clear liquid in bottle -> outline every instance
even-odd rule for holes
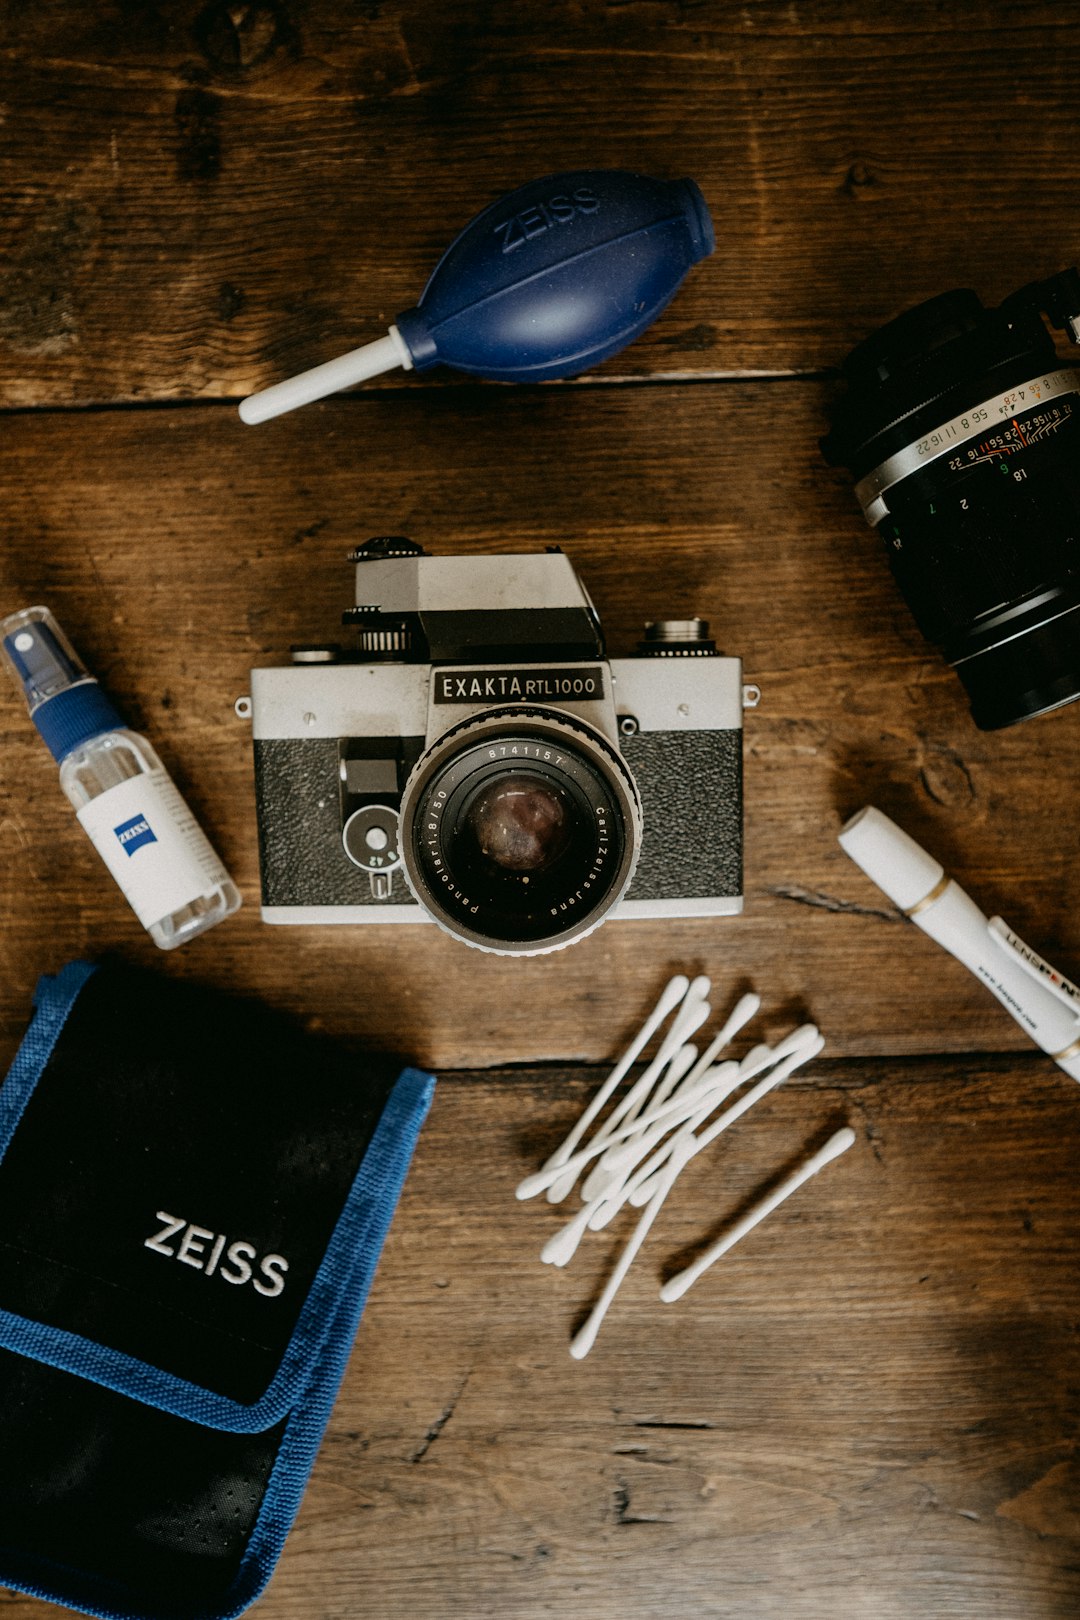
[[[24,694],[34,723],[60,766],[60,784],[83,827],[154,942],[163,950],[179,946],[239,909],[241,895],[148,740],[124,727],[123,720],[82,664],[48,609],[34,606],[0,621],[0,647]]]

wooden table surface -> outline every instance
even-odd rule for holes
[[[242,913],[178,954],[156,953],[82,838],[17,695],[0,691],[0,1058],[15,1052],[37,976],[73,957],[112,956],[258,996],[362,1047],[403,1049],[442,1077],[325,1443],[260,1620],[586,1617],[590,1620],[1063,1620],[1080,1609],[1080,1278],[1075,1256],[1080,1093],[958,965],[902,920],[837,847],[841,819],[869,800],[904,822],[974,895],[1068,972],[1080,972],[1075,794],[1080,705],[998,734],[975,731],[958,681],[915,631],[843,476],[818,454],[838,362],[854,342],[910,304],[961,284],[992,301],[1078,260],[1080,17],[1074,5],[652,0],[447,0],[178,0],[30,7],[0,3],[0,406],[3,410],[0,612],[45,600],[135,726],[157,744],[245,893]],[[330,639],[351,593],[348,547],[380,532],[408,533],[437,553],[566,548],[593,595],[615,654],[630,652],[646,618],[703,614],[764,695],[746,730],[746,914],[738,920],[611,923],[570,951],[528,961],[476,955],[429,926],[271,929],[260,923],[249,729],[232,712],[253,665],[284,661],[291,642]],[[376,335],[416,298],[440,250],[479,207],[528,178],[572,167],[620,167],[700,182],[719,245],[644,339],[579,382],[524,388],[398,376],[253,430],[237,422],[238,397]],[[670,972],[709,972],[724,1006],[752,984],[766,1005],[738,1049],[812,1016],[828,1051],[687,1172],[584,1364],[566,1346],[631,1227],[618,1224],[558,1274],[536,1262],[559,1214],[512,1198],[514,1184],[549,1153]],[[846,1118],[857,1147],[673,1308],[656,1302],[657,1283],[813,1142]],[[45,1615],[36,1600],[0,1593],[1,1620]]]

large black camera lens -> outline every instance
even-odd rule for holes
[[[1023,289],[989,311],[969,289],[952,291],[909,310],[857,347],[842,365],[848,388],[821,449],[830,463],[850,468],[867,521],[879,530],[896,580],[926,638],[937,644],[963,680],[977,726],[992,730],[1062,705],[1080,697],[1080,368],[1060,362],[1041,315],[1080,344],[1080,274],[1074,269]]]
[[[468,943],[506,954],[530,954],[560,948],[597,927],[624,893],[636,864],[641,828],[636,788],[616,748],[590,727],[562,715],[516,709],[482,714],[445,733],[419,761],[404,791],[401,808],[402,856],[408,882],[418,901],[450,932]]]

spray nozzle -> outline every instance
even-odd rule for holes
[[[42,704],[73,685],[91,678],[49,610],[43,607],[33,607],[13,614],[0,622],[0,643],[9,665],[24,694],[31,714]]]
[[[16,612],[0,621],[0,649],[25,698],[33,723],[57,760],[61,760],[92,737],[123,727],[124,720],[86,669],[50,611],[41,605]]]
[[[442,257],[415,307],[398,316],[387,336],[243,400],[238,410],[245,423],[261,422],[397,367],[420,371],[440,363],[493,380],[532,382],[576,375],[620,351],[644,331],[666,306],[693,264],[714,250],[713,227],[703,196],[693,180],[663,181],[628,172],[599,170],[566,173],[531,182],[489,206],[466,226]]]

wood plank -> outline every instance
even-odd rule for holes
[[[565,1273],[541,1267],[537,1252],[563,1216],[545,1203],[515,1204],[513,1185],[554,1146],[598,1075],[538,1070],[456,1076],[439,1087],[309,1491],[259,1616],[443,1620],[450,1614],[528,1620],[566,1611],[596,1620],[769,1619],[908,1620],[1067,1620],[1080,1603],[1074,1394],[1080,1373],[1074,1089],[1034,1059],[814,1063],[685,1172],[584,1363],[572,1362],[566,1348],[633,1220],[590,1238]],[[856,1147],[749,1237],[676,1306],[657,1301],[658,1284],[794,1158],[845,1118],[859,1129]],[[38,1603],[0,1594],[3,1620],[38,1620]]]
[[[74,956],[112,952],[279,1002],[322,1025],[443,1068],[551,1059],[601,1061],[619,1047],[670,972],[685,966],[711,972],[726,1003],[749,980],[764,994],[774,1020],[809,1011],[839,1054],[1025,1049],[1025,1036],[966,971],[897,917],[835,844],[842,818],[872,799],[925,842],[979,901],[1075,977],[1080,957],[1073,808],[1080,705],[995,735],[973,729],[957,679],[920,640],[843,478],[820,465],[814,441],[823,417],[823,386],[811,382],[730,385],[657,390],[438,390],[327,404],[267,428],[258,456],[229,408],[13,417],[7,427],[0,600],[6,609],[45,599],[133,722],[158,744],[243,887],[246,909],[188,949],[163,958],[145,937],[74,824],[49,759],[12,691],[2,692],[0,1026],[11,1039],[23,1024],[36,975]],[[476,955],[430,926],[268,929],[259,922],[249,732],[231,710],[253,664],[285,662],[290,643],[331,638],[354,588],[347,547],[374,532],[409,532],[436,551],[490,552],[563,543],[593,594],[615,654],[632,652],[644,618],[702,612],[765,695],[747,723],[747,912],[740,920],[610,923],[569,951],[527,961]]]
[[[991,300],[1076,260],[1080,12],[1044,0],[864,7],[851,0],[432,6],[423,0],[204,0],[34,9],[1,2],[0,467],[0,612],[45,599],[123,708],[159,748],[245,891],[244,912],[181,953],[154,951],[80,833],[16,696],[0,684],[0,1075],[12,1058],[39,972],[105,953],[262,998],[362,1047],[395,1047],[443,1074],[328,1435],[261,1616],[636,1620],[1067,1620],[1079,1602],[1076,1091],[969,975],[899,917],[837,848],[838,825],[869,799],[912,829],[982,903],[1075,977],[1080,969],[1074,800],[1080,706],[989,737],[972,727],[958,682],[919,638],[845,482],[817,454],[833,368],[849,346],[906,305],[964,283]],[[477,955],[429,928],[272,929],[260,924],[249,732],[231,710],[253,664],[284,662],[290,642],[332,637],[353,589],[346,548],[375,532],[406,532],[443,554],[565,546],[594,596],[616,655],[631,652],[645,618],[702,612],[765,695],[747,723],[747,914],[724,922],[611,923],[581,946],[532,962]],[[523,390],[397,378],[249,434],[224,402],[375,335],[414,298],[453,232],[482,204],[534,174],[590,164],[697,177],[713,210],[720,244],[648,336],[579,385]],[[566,1273],[537,1263],[565,1211],[514,1202],[513,1187],[558,1141],[668,975],[707,970],[725,1007],[751,983],[766,1001],[739,1048],[814,1016],[830,1048],[686,1174],[583,1365],[566,1351],[633,1222],[589,1238]],[[658,1303],[658,1285],[845,1118],[859,1131],[855,1150],[758,1230],[676,1307]],[[41,1604],[0,1591],[0,1620],[38,1620]]]
[[[715,215],[720,245],[650,335],[601,372],[611,378],[807,371],[835,365],[849,346],[902,308],[956,285],[976,285],[990,301],[1075,261],[1074,204],[1080,172],[1080,20],[1074,8],[1033,0],[1003,6],[914,0],[900,10],[829,0],[809,10],[785,3],[601,6],[530,0],[504,8],[404,0],[359,4],[182,0],[171,7],[27,7],[2,5],[0,184],[7,238],[0,266],[0,401],[12,405],[239,395],[372,338],[417,297],[441,250],[480,206],[536,175],[576,167],[624,167],[698,178]]]

